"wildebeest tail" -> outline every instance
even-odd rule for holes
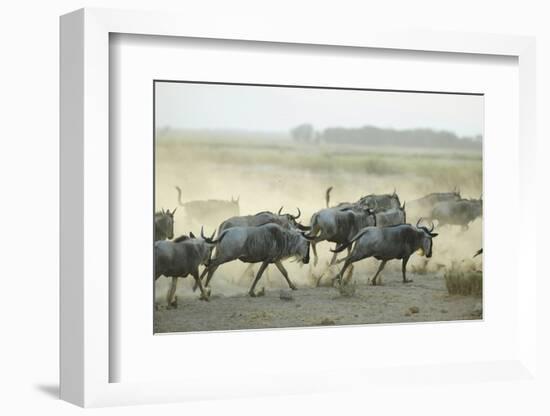
[[[326,207],[328,208],[330,204],[330,194],[333,188],[333,186],[329,186],[326,191],[325,196]]]
[[[334,249],[330,249],[331,252],[336,253],[342,252],[344,250],[352,244],[352,242],[348,242],[339,245]]]
[[[176,190],[177,190],[178,198],[178,202],[180,206],[184,206],[185,205],[182,201],[182,191],[180,187],[179,186],[175,186]]]
[[[305,237],[311,238],[316,237],[318,233],[319,229],[318,224],[318,213],[314,213],[311,218],[309,230],[309,234]]]
[[[367,228],[364,228],[358,232],[352,239],[345,243],[339,245],[333,250],[329,250],[334,253],[338,253],[341,252],[350,246],[364,234],[367,230]]]

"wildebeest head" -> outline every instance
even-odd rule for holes
[[[174,214],[177,208],[176,207],[173,211],[167,210],[162,209],[160,213],[156,213],[155,218],[155,226],[158,233],[164,235],[168,239],[172,239],[174,236]]]
[[[439,235],[437,233],[433,233],[434,226],[433,222],[430,229],[424,226],[420,225],[422,218],[417,221],[416,227],[423,232],[422,239],[422,246],[423,254],[428,258],[432,258],[432,248],[433,244],[432,239]]]
[[[301,212],[299,208],[297,208],[297,215],[295,216],[289,213],[284,214],[282,213],[283,207],[284,206],[281,206],[277,214],[278,215],[284,217],[291,227],[302,231],[307,231],[311,229],[311,227],[302,225],[302,224],[297,221],[297,219],[301,217]]]

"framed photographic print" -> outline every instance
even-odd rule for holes
[[[536,273],[527,241],[532,241],[532,218],[524,214],[532,197],[528,179],[533,167],[534,49],[532,38],[475,34],[380,33],[328,35],[320,28],[303,37],[298,28],[285,31],[271,25],[245,25],[237,34],[229,24],[208,29],[189,18],[164,14],[86,9],[61,17],[61,397],[82,406],[143,403],[278,394],[317,393],[365,387],[399,378],[404,383],[457,380],[525,380],[534,374]],[[510,246],[498,225],[516,211],[523,231],[506,263],[497,260]]]

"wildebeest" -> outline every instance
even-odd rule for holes
[[[190,219],[201,224],[218,224],[227,218],[240,215],[239,198],[228,200],[217,200],[213,199],[207,200],[199,200],[184,202],[182,200],[182,191],[180,187],[176,185],[176,189],[178,194],[178,203],[185,208],[186,216]]]
[[[378,212],[401,207],[400,199],[395,189],[392,194],[371,194],[360,198],[357,204],[371,209]]]
[[[316,248],[317,243],[323,241],[333,242],[337,244],[345,244],[361,229],[367,226],[376,225],[376,217],[374,213],[370,208],[366,208],[356,205],[351,205],[353,206],[325,208],[313,214],[310,224],[310,231],[308,237],[312,239],[311,245],[314,255],[314,265],[317,265],[318,259]],[[331,265],[335,262],[337,254],[335,253],[331,261]]]
[[[260,212],[254,215],[238,216],[231,217],[221,223],[218,229],[218,236],[227,229],[237,227],[254,226],[258,226],[270,223],[278,224],[284,228],[289,229],[293,228],[305,231],[309,230],[309,227],[303,225],[297,222],[297,219],[302,215],[298,207],[297,209],[298,213],[295,217],[291,214],[283,214],[282,211],[283,207],[281,207],[277,214],[267,211]]]
[[[209,291],[202,287],[199,275],[199,265],[206,265],[210,257],[213,248],[221,239],[215,240],[205,237],[201,228],[201,238],[195,238],[191,233],[191,237],[183,235],[172,241],[156,241],[154,247],[155,269],[154,277],[155,281],[162,275],[172,278],[171,286],[167,295],[167,302],[169,306],[176,306],[176,301],[175,294],[178,278],[185,277],[191,273],[201,291],[201,299],[208,300],[209,295]]]
[[[286,229],[277,224],[270,223],[255,227],[235,227],[227,229],[218,236],[218,242],[215,257],[210,260],[207,267],[202,274],[201,278],[207,273],[205,288],[209,285],[213,275],[220,265],[237,259],[246,263],[262,263],[257,273],[253,283],[248,293],[252,297],[256,296],[254,290],[264,271],[269,264],[275,264],[284,277],[291,289],[295,290],[296,288],[289,278],[286,270],[281,262],[287,258],[294,257],[306,264],[309,262],[309,250],[310,242],[301,232],[293,229]]]
[[[351,253],[344,260],[344,265],[338,277],[341,284],[346,269],[355,262],[370,257],[374,257],[382,262],[372,280],[372,284],[376,286],[376,281],[378,276],[388,261],[394,259],[402,259],[402,271],[403,283],[413,282],[406,279],[406,265],[411,255],[419,249],[429,259],[432,255],[432,239],[439,234],[433,232],[433,223],[431,229],[424,226],[420,226],[420,219],[416,226],[408,224],[401,224],[393,226],[380,228],[376,227],[366,227],[359,232],[347,243],[341,245],[334,250],[335,253],[340,252],[355,242]]]
[[[409,202],[409,213],[413,215],[414,218],[426,217],[430,217],[433,209],[435,205],[441,202],[450,201],[457,201],[461,199],[460,190],[455,189],[451,192],[439,192],[431,193],[420,198]]]
[[[383,211],[376,213],[376,226],[383,227],[395,225],[402,224],[406,223],[406,218],[405,203],[403,203],[403,206],[397,208],[393,208]]]
[[[172,211],[163,209],[159,212],[155,213],[155,241],[163,240],[168,239],[172,239],[174,235],[174,214],[177,208]]]
[[[467,230],[470,222],[471,222],[482,215],[482,199],[463,199],[456,201],[447,201],[436,204],[432,210],[430,219],[438,221],[438,228],[444,225],[460,225],[463,230]]]

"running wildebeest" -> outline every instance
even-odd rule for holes
[[[270,223],[278,224],[284,228],[289,229],[293,228],[305,231],[309,230],[310,228],[297,222],[297,220],[301,215],[299,208],[297,208],[298,214],[294,216],[290,214],[282,214],[283,207],[281,207],[277,214],[267,211],[260,212],[254,215],[238,216],[231,217],[221,223],[218,229],[218,235],[220,235],[224,230],[235,227],[254,226],[258,226]]]
[[[336,207],[323,209],[313,214],[310,224],[311,229],[307,237],[312,239],[311,245],[314,255],[314,265],[318,264],[318,257],[316,248],[316,244],[322,241],[326,241],[333,242],[337,244],[345,244],[361,229],[367,226],[376,225],[376,217],[373,211],[369,208],[365,208],[357,205],[342,208]],[[335,252],[330,264],[334,264],[337,255]]]
[[[408,260],[413,253],[419,250],[429,259],[432,255],[432,239],[439,234],[433,232],[433,223],[431,229],[420,225],[420,219],[415,226],[408,224],[401,224],[393,226],[381,228],[375,227],[366,227],[359,232],[347,243],[341,245],[332,251],[336,253],[341,252],[355,242],[351,253],[344,260],[344,265],[338,277],[341,284],[346,269],[355,262],[370,257],[374,257],[382,262],[372,280],[372,284],[376,285],[377,279],[380,273],[388,261],[394,259],[402,259],[402,271],[403,283],[413,282],[406,279],[406,268]]]
[[[405,203],[403,203],[403,206],[397,208],[393,208],[383,211],[378,212],[374,215],[376,215],[376,226],[380,227],[384,227],[406,223],[406,218]]]
[[[174,235],[174,214],[177,208],[172,211],[163,209],[159,212],[155,213],[155,241],[163,240],[168,239],[172,239]]]
[[[284,277],[291,289],[296,290],[296,286],[291,281],[286,270],[281,262],[287,258],[294,257],[305,264],[309,263],[309,250],[310,242],[300,231],[284,228],[277,224],[268,223],[257,227],[237,227],[226,229],[218,238],[215,257],[210,260],[207,267],[202,273],[201,278],[207,273],[207,278],[204,286],[207,288],[215,272],[220,265],[235,260],[239,260],[246,263],[262,263],[249,291],[250,296],[255,297],[254,290],[263,273],[269,264],[275,264]]]
[[[307,231],[311,228],[298,223],[297,220],[301,215],[300,209],[297,208],[298,213],[295,217],[291,214],[282,214],[283,207],[281,207],[277,214],[267,211],[260,212],[254,215],[240,216],[227,219],[218,227],[218,235],[220,235],[224,230],[235,227],[258,226],[270,223],[278,224],[279,225],[286,229],[297,229],[303,231]],[[243,276],[253,271],[253,265],[251,262],[247,267],[243,273]]]
[[[460,190],[456,188],[451,192],[441,192],[431,193],[420,198],[409,202],[409,212],[414,218],[431,217],[432,211],[436,204],[447,201],[457,201],[461,199]]]
[[[172,241],[156,241],[154,247],[155,269],[155,281],[162,275],[172,278],[171,286],[167,295],[167,302],[169,306],[173,307],[177,305],[177,300],[175,296],[178,278],[182,278],[191,274],[194,278],[201,291],[201,300],[208,300],[209,296],[209,291],[203,288],[199,275],[199,266],[207,264],[216,243],[220,242],[221,238],[217,240],[205,237],[201,228],[201,238],[195,238],[191,233],[191,236],[181,236]]]
[[[444,225],[460,225],[463,231],[467,230],[470,222],[471,222],[482,215],[482,199],[463,199],[456,201],[447,201],[436,204],[433,209],[431,215],[431,220],[438,220],[438,228]]]
[[[182,199],[182,191],[180,187],[176,185],[176,189],[178,194],[178,201],[179,205],[184,207],[187,218],[201,224],[218,224],[227,218],[240,215],[239,198],[228,200],[202,200],[183,202]]]

